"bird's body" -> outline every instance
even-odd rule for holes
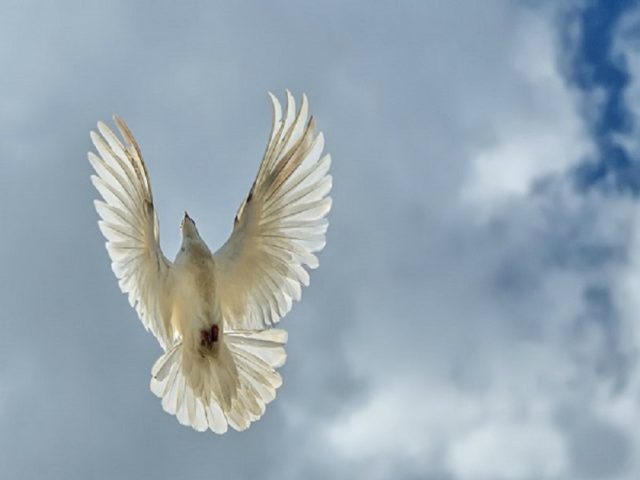
[[[205,242],[199,237],[184,236],[183,241],[174,261],[168,277],[168,290],[173,308],[171,315],[171,322],[173,327],[182,338],[184,343],[190,347],[199,345],[201,339],[200,332],[204,330],[210,330],[214,324],[221,330],[223,329],[223,319],[216,296],[214,262],[213,256]],[[190,221],[186,216],[183,224]]]
[[[89,153],[89,160],[98,174],[91,179],[105,201],[96,201],[96,208],[101,218],[99,225],[107,240],[106,244],[120,288],[128,294],[146,328],[156,336],[164,352],[152,368],[151,390],[162,399],[162,406],[182,423],[197,429],[224,433],[229,425],[241,431],[262,415],[282,381],[277,369],[285,362],[286,331],[272,327],[291,309],[292,301],[300,299],[301,285],[308,285],[309,277],[305,268],[315,268],[319,262],[313,253],[323,249],[330,201],[331,177],[327,174],[331,160],[328,155],[321,157],[324,142],[322,134],[315,135],[313,119],[307,120],[308,104],[304,96],[299,111],[288,91],[284,119],[280,105],[273,95],[274,119],[272,133],[255,181],[236,215],[232,235],[218,251],[212,253],[200,235],[193,220],[185,213],[181,223],[182,243],[173,263],[165,257],[159,246],[159,228],[148,176],[138,145],[124,122],[114,117],[125,144],[104,124],[98,123],[99,135],[93,132],[91,136],[99,155]]]

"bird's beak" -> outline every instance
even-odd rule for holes
[[[183,229],[186,222],[188,221],[193,222],[186,211],[185,210],[183,218],[180,224],[180,228]]]

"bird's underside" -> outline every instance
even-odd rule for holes
[[[322,133],[316,134],[313,118],[308,118],[308,103],[304,95],[299,110],[288,90],[284,115],[278,101],[273,95],[273,127],[257,175],[234,220],[233,230],[227,242],[213,254],[200,236],[195,223],[186,213],[181,223],[182,245],[173,263],[166,258],[160,249],[159,230],[148,174],[136,141],[122,119],[114,117],[121,139],[101,122],[91,136],[98,154],[89,153],[89,160],[95,170],[92,181],[104,200],[95,200],[114,273],[144,325],[158,340],[164,352],[152,368],[151,390],[162,399],[162,406],[182,423],[201,431],[208,429],[223,434],[229,426],[241,431],[261,417],[282,381],[277,369],[285,362],[286,331],[272,327],[291,309],[292,301],[300,299],[302,286],[310,283],[307,270],[319,266],[315,253],[324,247],[331,188],[330,157],[322,154],[324,143]]]

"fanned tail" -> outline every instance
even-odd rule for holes
[[[211,430],[219,434],[226,433],[228,425],[239,431],[247,429],[251,423],[263,415],[266,405],[275,398],[276,390],[282,383],[281,376],[275,369],[283,365],[286,359],[284,345],[287,340],[287,332],[278,328],[259,331],[225,331],[216,356],[203,356],[184,347],[182,343],[178,343],[157,360],[152,368],[151,391],[162,399],[163,410],[175,416],[181,424],[190,426],[199,431]]]

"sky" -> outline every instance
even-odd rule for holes
[[[368,2],[207,2],[41,2],[0,0],[0,306],[0,469],[3,478],[54,479],[226,478],[231,479],[636,480],[640,469],[640,7],[632,1],[579,0]],[[162,351],[121,294],[110,268],[92,201],[97,195],[89,181],[89,131],[116,112],[126,120],[142,148],[153,186],[164,251],[172,259],[179,246],[179,222],[186,208],[213,250],[230,234],[234,213],[250,186],[272,125],[268,90],[283,98],[286,87],[299,97],[304,91],[332,158],[333,200],[327,245],[301,301],[279,325],[290,332],[283,384],[261,420],[242,433],[202,434],[179,425],[148,389],[151,366]]]

